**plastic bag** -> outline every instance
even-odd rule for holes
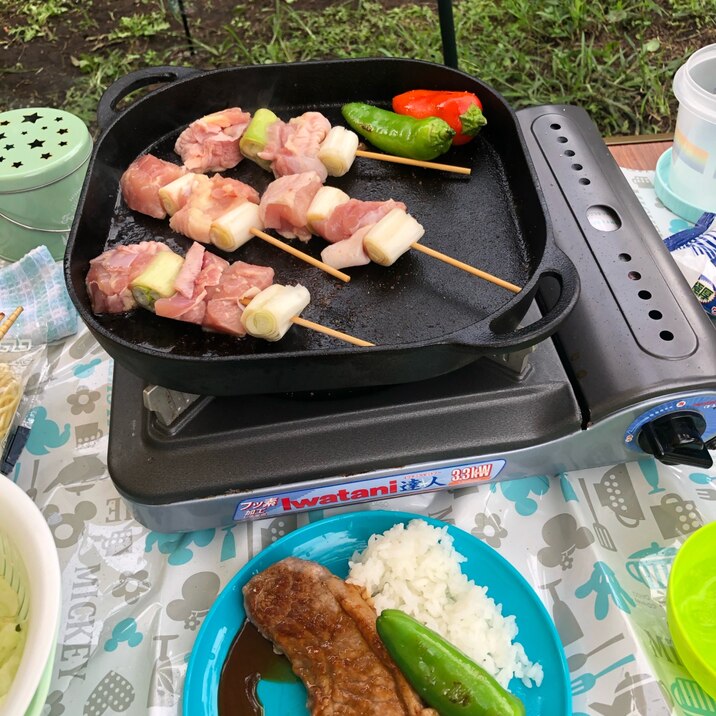
[[[45,346],[34,346],[27,340],[10,340],[6,339],[0,345],[0,455],[2,459],[0,463],[0,470],[6,459],[6,449],[14,436],[20,424],[29,411],[23,400],[26,385],[34,369],[46,352]],[[26,431],[29,435],[30,426],[26,426]]]
[[[709,315],[716,318],[716,214],[710,213],[704,213],[694,227],[679,232],[665,239],[665,244],[687,280],[700,304]]]

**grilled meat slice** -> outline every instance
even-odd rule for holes
[[[302,680],[308,690],[308,706],[313,716],[437,716],[436,712],[425,708],[385,649],[376,631],[376,613],[363,597],[360,589],[336,577],[322,565],[297,558],[286,558],[253,577],[243,589],[247,615],[260,632],[288,657],[294,671]]]

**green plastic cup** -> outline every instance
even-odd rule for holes
[[[716,699],[716,521],[700,528],[689,537],[680,548],[673,562],[667,590],[667,621],[674,645],[681,660],[695,681],[712,697]]]
[[[15,262],[36,246],[45,245],[56,260],[62,258],[87,168],[93,141],[86,126],[78,117],[62,110],[41,107],[6,111],[0,114],[0,258]]]

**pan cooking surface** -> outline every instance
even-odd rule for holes
[[[371,265],[346,269],[352,279],[348,285],[256,238],[230,255],[211,247],[207,248],[231,261],[240,260],[275,268],[275,282],[306,285],[312,300],[302,316],[382,345],[401,345],[434,341],[473,324],[499,309],[512,297],[512,293],[415,251],[406,252],[391,268]],[[329,177],[327,183],[339,187],[355,199],[404,201],[409,212],[426,228],[422,243],[521,286],[529,279],[533,262],[521,233],[502,161],[485,136],[479,138],[442,156],[439,161],[472,167],[471,177],[357,158],[350,172],[342,178]],[[123,340],[160,351],[189,356],[226,356],[336,348],[337,341],[310,330],[294,328],[278,344],[207,333],[191,324],[159,318],[139,308],[130,314],[98,316],[99,323]],[[118,190],[117,203],[104,246],[97,247],[97,253],[122,243],[159,239],[183,254],[192,242],[169,229],[168,220],[157,220],[127,209]],[[274,177],[246,159],[235,168],[221,174],[247,182],[262,193]],[[310,109],[322,111],[333,124],[344,124],[338,104],[330,106],[271,106],[283,121]],[[180,163],[172,148],[183,126],[145,149],[165,160]],[[327,242],[316,236],[307,245],[294,239],[288,242],[318,259]],[[235,104],[253,111],[236,92]],[[197,106],[196,118],[208,112]],[[120,175],[127,165],[118,167]]]

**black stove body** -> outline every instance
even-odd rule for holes
[[[694,297],[585,111],[571,106],[540,106],[517,112],[547,204],[558,244],[578,267],[582,287],[580,300],[555,337],[525,352],[484,358],[449,374],[416,383],[321,395],[270,395],[210,398],[176,393],[146,384],[116,364],[109,444],[109,470],[114,483],[140,522],[160,532],[185,531],[296,512],[533,475],[546,475],[627,461],[651,454],[666,463],[711,467],[709,448],[716,448],[716,331]],[[540,290],[540,305],[548,305],[557,291],[547,283]],[[525,320],[540,316],[535,304]]]

